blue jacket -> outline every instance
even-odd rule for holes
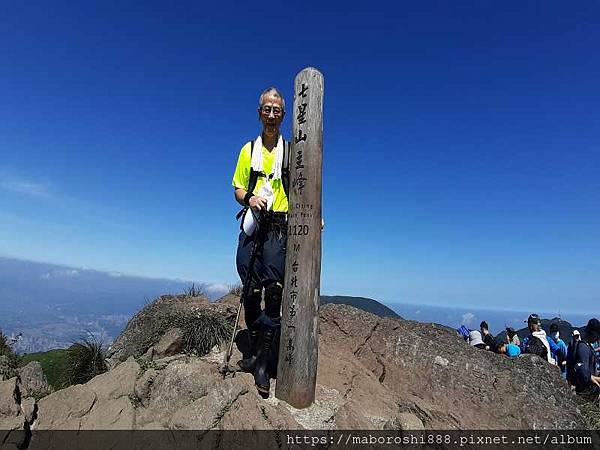
[[[566,361],[567,355],[567,347],[563,340],[559,338],[558,342],[555,342],[556,346],[556,350],[552,351],[552,355],[555,360],[563,372],[564,367],[562,364],[563,361]],[[550,345],[550,341],[554,342],[553,338],[549,336],[548,340]]]
[[[567,348],[566,344],[560,337],[557,343],[558,349],[556,353],[556,357],[558,362],[562,362],[562,361],[566,360],[567,352]]]
[[[547,336],[548,344],[549,342],[551,352],[553,356],[560,350],[559,346],[557,344],[551,337]],[[565,355],[566,353],[566,347],[565,349]]]

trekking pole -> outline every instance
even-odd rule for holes
[[[238,307],[232,335],[229,344],[227,352],[224,358],[223,365],[219,371],[223,376],[224,379],[229,371],[229,363],[232,353],[237,329],[241,312],[241,309],[247,296],[248,296],[250,289],[252,275],[252,271],[259,247],[262,227],[263,214],[259,213],[256,229],[254,233],[254,237],[247,271],[245,279],[243,283],[243,288]]]

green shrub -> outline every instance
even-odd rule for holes
[[[105,351],[99,341],[91,335],[90,338],[84,339],[74,344],[67,349],[67,360],[66,385],[82,384],[102,373],[106,372],[107,368],[105,361]]]
[[[68,369],[69,365],[68,354],[68,349],[56,349],[43,352],[39,352],[27,354],[22,356],[20,362],[20,368],[32,361],[38,361],[41,365],[43,371],[47,378],[49,384],[56,389],[60,389],[68,386]]]

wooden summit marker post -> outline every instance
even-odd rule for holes
[[[318,316],[320,297],[321,241],[322,216],[321,212],[323,107],[323,75],[314,68],[305,68],[296,76],[294,86],[293,132],[289,166],[290,174],[287,251],[286,256],[281,332],[276,393],[276,397],[297,408],[305,408],[312,404],[315,397],[318,351]]]

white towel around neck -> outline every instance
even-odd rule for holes
[[[275,158],[272,170],[272,180],[281,179],[282,173],[283,153],[283,140],[280,133],[275,150]],[[254,149],[252,152],[251,166],[254,171],[263,172],[263,166],[262,137],[260,134],[254,142]]]

